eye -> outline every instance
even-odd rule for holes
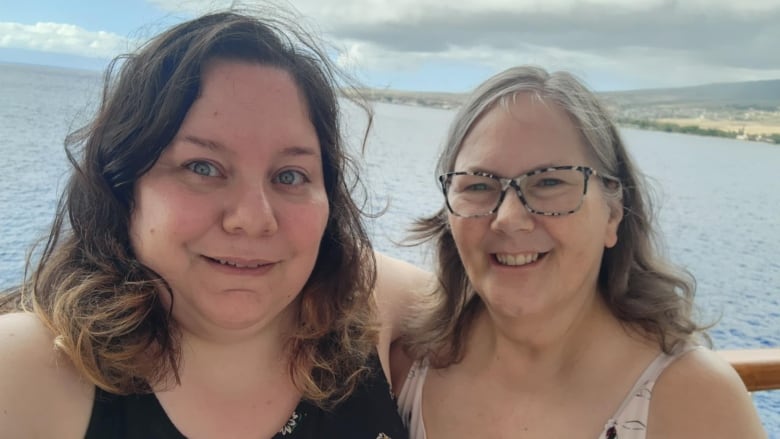
[[[478,175],[467,175],[453,175],[451,178],[451,182],[450,191],[457,193],[469,193],[473,194],[478,193],[492,193],[501,190],[500,182],[490,177]]]
[[[187,164],[186,168],[198,175],[208,177],[216,177],[220,175],[218,168],[214,165],[208,162],[204,161],[194,161]]]
[[[562,180],[554,178],[544,178],[539,180],[535,183],[536,188],[537,187],[552,187],[557,186],[564,183]]]
[[[309,180],[306,175],[299,171],[295,170],[284,170],[276,175],[274,179],[275,182],[285,185],[300,185],[309,182]]]
[[[465,187],[464,191],[473,192],[478,191],[482,191],[493,190],[492,186],[485,183],[475,183]]]

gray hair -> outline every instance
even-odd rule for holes
[[[611,147],[618,135],[604,107],[584,85],[568,72],[556,72],[551,74],[541,68],[532,66],[520,66],[507,69],[492,77],[477,87],[470,95],[456,116],[450,128],[445,146],[438,162],[437,170],[439,174],[451,172],[460,150],[464,139],[475,124],[484,114],[497,105],[507,106],[518,93],[532,93],[542,102],[556,104],[565,110],[581,134],[584,144],[590,147],[588,152],[597,160],[601,172],[614,176],[616,171],[617,157],[615,149]]]

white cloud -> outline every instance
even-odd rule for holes
[[[778,0],[687,0],[681,1],[659,0],[471,0],[455,2],[451,0],[298,0],[291,3],[297,9],[306,15],[314,18],[323,25],[337,27],[344,25],[357,24],[362,25],[404,23],[426,21],[432,17],[459,14],[506,14],[510,15],[523,14],[568,15],[574,12],[591,11],[601,13],[605,11],[627,14],[637,14],[645,11],[664,10],[673,15],[678,13],[711,14],[752,14],[778,10]],[[240,2],[197,0],[188,0],[184,9],[194,11],[208,9],[209,5],[223,6]],[[168,10],[181,10],[176,7],[180,4],[175,0],[151,0],[154,4],[165,5]]]
[[[228,0],[147,0],[147,2],[156,6],[165,11],[198,14],[217,9],[226,8],[237,2]]]
[[[625,83],[646,86],[690,85],[706,82],[780,78],[780,57],[775,56],[780,35],[780,3],[775,0],[691,0],[681,1],[659,0],[593,0],[585,1],[563,0],[489,0],[462,2],[446,0],[342,1],[338,3],[304,0],[295,4],[303,13],[312,18],[346,49],[353,65],[374,69],[380,67],[410,69],[423,63],[446,59],[479,64],[496,70],[521,63],[535,63],[551,69],[572,70],[585,77],[596,70],[600,76],[626,76]]]
[[[94,58],[111,58],[129,49],[131,44],[127,39],[118,35],[103,31],[89,31],[74,25],[58,23],[40,22],[32,25],[4,22],[0,22],[0,47],[35,50],[47,52],[62,53]]]
[[[414,72],[421,65],[440,62],[469,63],[495,70],[522,63],[535,63],[551,69],[570,69],[584,77],[595,71],[604,76],[626,76],[625,83],[665,86],[720,81],[778,78],[780,70],[780,57],[774,55],[780,36],[780,3],[776,0],[563,0],[471,0],[457,2],[446,0],[271,0],[288,8],[292,7],[304,15],[303,23],[326,35],[326,39],[338,52],[336,62],[351,71],[361,70]],[[127,40],[114,34],[90,31],[66,24],[40,23],[31,26],[0,22],[0,47],[19,47],[89,56],[112,56],[131,47]],[[175,14],[193,15],[233,5],[253,7],[252,1],[204,0],[147,0],[165,11]]]

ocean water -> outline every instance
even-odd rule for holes
[[[646,174],[654,187],[659,222],[670,259],[692,271],[698,282],[696,301],[702,320],[718,322],[711,331],[716,348],[780,347],[780,172],[780,146],[742,141],[623,129],[622,134],[639,166]],[[32,243],[48,229],[68,168],[62,142],[68,132],[86,122],[97,104],[102,81],[99,73],[0,63],[0,149],[5,165],[0,179],[0,289],[18,283],[22,277],[25,256]],[[386,212],[368,224],[377,249],[427,267],[432,259],[425,249],[400,246],[413,219],[436,211],[442,202],[434,176],[434,162],[454,111],[387,104],[376,104],[374,124],[362,158],[369,205]],[[770,437],[780,438],[780,391],[754,393],[754,400]],[[352,143],[357,145],[366,118],[349,104],[345,108],[345,128]]]

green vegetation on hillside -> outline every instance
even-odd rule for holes
[[[727,138],[741,138],[746,140],[763,141],[770,143],[780,144],[780,134],[758,135],[750,135],[711,128],[704,128],[694,125],[680,125],[672,123],[647,120],[623,118],[619,118],[617,122],[621,125],[634,127],[642,129],[668,132]]]

